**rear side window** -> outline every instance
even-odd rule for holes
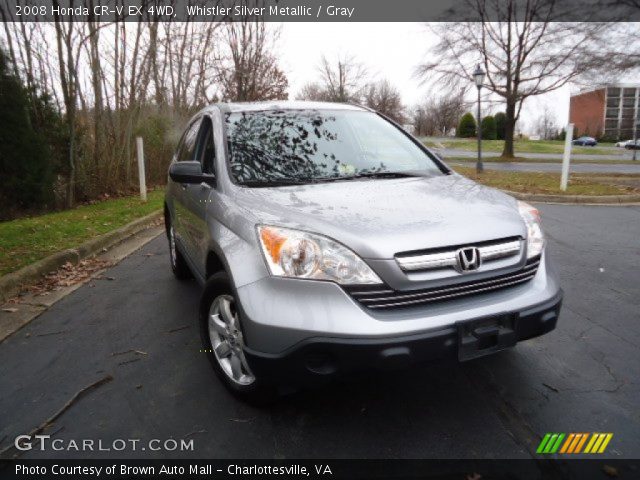
[[[198,119],[189,126],[183,137],[176,161],[191,161],[195,160],[195,152],[196,142],[198,135],[200,123],[200,119]]]

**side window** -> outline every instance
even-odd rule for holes
[[[200,140],[198,143],[197,155],[196,159],[201,162],[204,173],[215,174],[214,166],[215,158],[215,151],[213,133],[213,126],[210,118],[207,115],[203,120],[200,136]]]
[[[200,120],[198,119],[190,125],[184,135],[182,140],[182,144],[178,153],[177,161],[190,161],[195,160],[195,152],[196,142],[198,134],[200,124]]]

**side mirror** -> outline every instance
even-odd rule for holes
[[[169,170],[169,175],[172,180],[178,183],[199,184],[203,182],[213,185],[215,183],[213,175],[205,174],[203,173],[201,164],[197,161],[184,161],[180,162],[175,162],[170,165]]]

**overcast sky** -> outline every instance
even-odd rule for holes
[[[339,54],[349,53],[365,65],[373,77],[386,78],[400,90],[405,105],[413,105],[430,94],[445,95],[444,91],[429,92],[413,75],[415,66],[424,60],[429,48],[434,42],[434,38],[422,23],[307,23],[280,23],[281,33],[278,51],[282,65],[289,78],[291,99],[299,91],[302,85],[313,80],[317,73],[317,65],[321,56],[334,57]],[[557,91],[543,96],[531,98],[526,101],[521,115],[520,128],[525,132],[530,133],[539,113],[546,103],[556,115],[558,126],[568,123],[569,94],[577,88],[565,87]]]

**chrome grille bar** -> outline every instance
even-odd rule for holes
[[[537,272],[540,262],[540,256],[529,260],[523,268],[514,272],[484,279],[459,283],[447,286],[442,286],[419,290],[399,291],[390,289],[387,285],[365,288],[355,286],[347,289],[353,298],[366,307],[372,309],[388,309],[430,304],[434,302],[448,300],[460,297],[482,293],[518,285],[533,279]]]
[[[481,287],[493,285],[501,283],[504,279],[499,278],[483,281],[475,282],[471,285],[453,286],[440,289],[435,289],[420,293],[412,294],[404,294],[397,291],[395,295],[388,297],[370,297],[368,298],[363,296],[358,298],[361,302],[365,303],[381,301],[411,298],[417,298],[435,295],[442,293],[450,293],[471,288]],[[510,276],[506,280],[517,280],[526,277],[531,277],[535,274],[535,270],[527,269]]]
[[[514,240],[506,243],[479,247],[482,261],[492,260],[519,254],[521,247],[521,240]]]
[[[457,258],[456,253],[459,249],[457,248],[442,252],[431,253],[412,256],[397,256],[396,260],[402,270],[407,271],[428,270],[452,267],[457,266]],[[500,241],[486,245],[479,246],[478,248],[482,262],[513,256],[519,254],[521,250],[521,240],[517,239],[516,240]]]
[[[502,283],[501,284],[482,288],[477,288],[467,291],[462,295],[469,295],[489,291],[501,288],[526,282],[534,276],[532,275],[528,277]],[[371,308],[376,309],[404,306],[415,304],[424,303],[424,300],[417,299],[413,300],[405,300],[373,305],[367,305]],[[430,298],[429,302],[454,298],[460,296],[460,294],[444,294],[439,296]]]

